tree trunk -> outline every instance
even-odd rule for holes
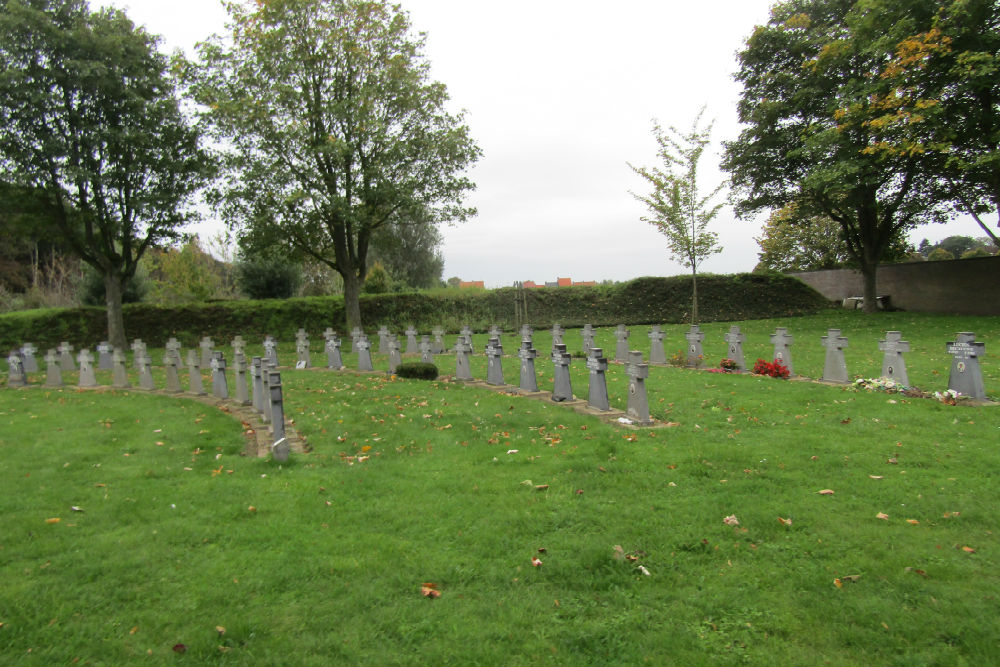
[[[345,313],[347,324],[347,331],[362,327],[359,298],[361,285],[361,282],[355,271],[347,271],[342,274],[344,286],[344,295]]]
[[[124,325],[122,305],[123,281],[121,277],[113,274],[105,274],[104,279],[106,294],[106,306],[108,322],[108,340],[112,346],[127,349],[127,340]]]
[[[696,269],[693,269],[692,274],[692,287],[693,291],[691,324],[694,325],[698,324],[698,302],[697,279],[697,274]]]
[[[861,272],[864,280],[863,293],[863,312],[868,313],[875,313],[878,309],[877,296],[876,291],[878,262],[870,260],[866,258],[861,265]]]

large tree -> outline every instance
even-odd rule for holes
[[[741,66],[735,78],[745,86],[737,110],[745,127],[737,140],[727,144],[724,166],[731,174],[739,215],[777,209],[794,202],[802,220],[821,215],[839,223],[849,252],[864,277],[865,310],[876,309],[876,269],[893,240],[915,225],[944,220],[947,198],[944,183],[918,149],[888,153],[877,149],[887,136],[877,120],[885,115],[882,101],[892,93],[894,83],[881,75],[903,40],[931,26],[937,3],[924,0],[895,0],[891,3],[865,0],[787,0],[774,6],[769,24],[757,27],[739,56]]]
[[[140,258],[150,246],[179,235],[178,227],[189,219],[181,209],[208,176],[210,163],[198,144],[198,135],[181,112],[165,58],[157,50],[157,40],[135,25],[120,11],[108,8],[92,13],[84,0],[0,0],[0,178],[44,192],[52,220],[75,253],[99,272],[105,285],[109,340],[116,346],[126,346],[121,300],[124,284],[133,277]]]
[[[227,178],[219,193],[220,210],[231,226],[247,226],[256,244],[285,244],[328,265],[342,276],[348,327],[362,325],[358,297],[367,269],[369,250],[378,230],[395,225],[464,220],[474,211],[463,205],[463,197],[474,186],[464,173],[480,154],[460,116],[446,111],[446,86],[429,79],[429,64],[422,54],[423,37],[411,35],[407,14],[381,0],[274,0],[244,4],[229,3],[232,37],[200,45],[201,64],[192,70],[192,89],[219,138],[227,141]]]
[[[628,165],[652,187],[650,195],[632,193],[635,198],[645,204],[650,213],[640,219],[654,226],[666,237],[669,255],[692,272],[692,299],[691,324],[698,324],[698,299],[697,282],[698,268],[705,258],[722,250],[716,233],[708,229],[708,225],[717,215],[724,204],[712,201],[726,184],[720,184],[706,193],[701,190],[698,177],[698,166],[705,149],[709,143],[713,122],[703,128],[699,126],[704,107],[694,121],[690,130],[685,133],[672,127],[665,131],[655,120],[653,131],[658,147],[657,153],[663,166],[643,167]]]

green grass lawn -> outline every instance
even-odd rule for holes
[[[282,371],[287,415],[312,448],[285,465],[243,457],[243,428],[227,414],[199,403],[136,391],[0,390],[0,664],[115,664],[142,665],[261,664],[483,665],[994,664],[999,660],[1000,411],[799,381],[654,367],[648,385],[652,416],[674,427],[628,431],[554,404],[448,382],[419,382],[324,371]],[[957,331],[974,330],[988,351],[982,362],[987,393],[1000,397],[999,318],[968,318],[892,313],[869,316],[836,312],[808,318],[743,322],[748,360],[771,356],[766,334],[788,325],[798,374],[819,377],[824,359],[818,337],[836,325],[849,337],[848,371],[876,377],[882,361],[876,343],[886,329],[901,329],[914,350],[906,357],[912,383],[927,391],[946,389],[949,361],[944,345]],[[706,325],[705,353],[712,366],[725,353],[723,323]],[[623,368],[610,367],[612,406],[625,407]],[[574,359],[574,390],[587,394],[583,363]],[[632,327],[633,347],[648,352],[647,328]],[[668,327],[668,354],[681,347],[683,327]],[[551,388],[551,363],[538,360],[540,386]],[[612,355],[613,330],[603,328],[597,341]],[[480,335],[473,373],[486,376]],[[451,355],[438,358],[442,374],[455,369]],[[549,334],[539,331],[535,345],[545,356]],[[570,350],[579,349],[579,331],[566,335]],[[434,584],[437,599],[423,596],[423,585]]]

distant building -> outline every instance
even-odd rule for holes
[[[543,284],[538,284],[530,280],[524,281],[520,284],[526,289],[563,287],[568,286],[592,286],[596,285],[596,281],[588,281],[576,282],[567,277],[568,278],[559,278],[555,281],[548,281]]]
[[[461,281],[459,285],[460,289],[469,288],[485,288],[484,281]]]

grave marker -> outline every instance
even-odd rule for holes
[[[261,363],[261,396],[260,417],[263,422],[270,422],[271,409],[270,402],[271,398],[269,386],[271,371],[275,368],[265,356]]]
[[[7,359],[8,365],[8,372],[7,387],[22,387],[27,386],[27,378],[23,366],[23,361],[19,350],[12,350],[9,354]]]
[[[953,356],[949,377],[949,389],[968,397],[985,400],[986,396],[979,360],[985,351],[985,343],[975,341],[975,334],[971,332],[961,332],[956,335],[956,340],[948,343],[947,352]]]
[[[94,387],[98,384],[96,380],[95,372],[93,364],[94,358],[90,350],[85,348],[78,353],[77,358],[79,365],[79,370],[78,387]]]
[[[414,355],[418,353],[417,341],[416,339],[417,331],[411,326],[404,332],[407,338],[405,354],[410,355]]]
[[[746,364],[742,345],[746,338],[745,334],[742,333],[739,326],[733,325],[724,337],[728,347],[727,352],[727,358],[733,360],[736,364],[738,372],[746,372]]]
[[[259,414],[262,410],[263,400],[262,365],[262,357],[252,357],[250,366],[251,378],[251,405]]]
[[[626,374],[629,379],[627,406],[627,415],[632,421],[641,425],[648,425],[652,424],[649,414],[648,398],[645,383],[645,379],[649,377],[649,365],[644,363],[641,351],[630,351],[629,362],[626,366]]]
[[[236,398],[237,403],[241,405],[250,405],[247,375],[247,364],[245,356],[241,348],[238,354],[234,352],[234,367]]]
[[[468,344],[469,344],[471,353],[475,353],[474,346],[472,340],[473,333],[470,327],[469,328],[467,325],[462,327],[460,331],[460,335],[465,337]]]
[[[386,326],[382,325],[377,332],[379,340],[378,349],[378,354],[387,354],[389,349],[388,344],[390,332]]]
[[[214,350],[214,343],[211,337],[206,336],[200,341],[199,345],[201,352],[200,364],[202,368],[210,366]]]
[[[113,361],[112,356],[113,348],[107,341],[103,341],[96,346],[96,349],[98,354],[97,367],[100,370],[113,370]]]
[[[219,399],[228,399],[229,395],[227,378],[225,372],[227,366],[225,358],[221,351],[214,351],[210,364],[212,375],[213,395]]]
[[[594,341],[595,332],[591,324],[587,323],[584,326],[581,332],[582,340],[582,349],[585,354],[589,354],[589,351],[595,346]]]
[[[280,373],[276,371],[270,371],[268,385],[269,393],[270,417],[272,437],[275,442],[285,439],[284,417],[282,387]]]
[[[358,327],[354,327],[351,332],[352,343],[351,346],[351,353],[354,354],[358,352],[357,344],[360,339],[364,334],[363,330]]]
[[[38,348],[29,342],[24,344],[20,349],[20,354],[22,361],[22,366],[25,373],[33,373],[39,371],[36,355]]]
[[[520,334],[522,341],[527,340],[533,342],[533,328],[528,324],[526,323],[522,325],[520,330]]]
[[[486,347],[486,355],[488,359],[487,379],[486,383],[495,386],[502,386],[505,384],[503,376],[502,363],[502,345],[498,337],[491,337]]]
[[[470,368],[470,356],[472,352],[472,346],[469,338],[465,335],[460,335],[457,340],[454,347],[456,354],[456,380],[465,381],[469,381],[473,380]]]
[[[139,387],[144,390],[151,391],[155,389],[155,385],[152,377],[151,368],[152,360],[147,351],[143,351],[140,355],[139,364]]]
[[[433,341],[431,347],[431,354],[443,354],[445,351],[445,345],[443,337],[445,333],[443,329],[439,327],[432,328]]]
[[[427,335],[422,335],[418,348],[421,355],[421,362],[432,364],[434,363],[434,359],[432,351],[432,345],[430,341],[430,337]]]
[[[46,365],[46,386],[55,387],[59,387],[63,386],[62,373],[62,368],[60,362],[59,355],[56,349],[49,349],[44,358]]]
[[[176,338],[170,337],[165,345],[166,355],[171,357],[174,361],[175,370],[179,368],[183,367],[183,359],[181,353],[182,346]]]
[[[358,358],[358,371],[374,371],[373,367],[371,353],[371,344],[363,333],[356,343]]]
[[[390,375],[395,374],[399,366],[402,362],[401,357],[401,346],[395,335],[390,335],[386,343],[389,357],[389,367],[388,372]]]
[[[787,368],[789,372],[789,377],[794,376],[794,370],[792,362],[791,347],[794,341],[793,336],[787,332],[787,328],[783,327],[777,327],[774,334],[770,334],[770,339],[774,347],[773,360],[779,362]]]
[[[271,336],[269,335],[265,337],[263,345],[265,353],[264,358],[268,360],[272,365],[276,367],[278,366],[277,348],[277,341]]]
[[[344,367],[341,352],[341,340],[331,330],[326,336],[325,349],[327,357],[327,367],[331,369],[339,370]]]
[[[498,340],[502,338],[503,331],[502,328],[495,324],[490,327],[488,334],[490,338],[497,338]]]
[[[698,325],[692,325],[684,335],[687,342],[686,368],[696,368],[700,366],[704,358],[702,344],[705,334],[701,332]]]
[[[624,363],[628,360],[629,352],[628,339],[630,335],[630,331],[626,328],[624,324],[619,324],[615,330],[616,344],[615,361]]]
[[[122,389],[130,387],[127,371],[127,360],[126,355],[122,349],[115,347],[112,353],[112,387]]]
[[[231,346],[233,349],[234,361],[237,355],[244,355],[244,363],[245,361],[245,353],[246,343],[241,335],[236,335],[231,342]]]
[[[881,376],[895,381],[905,386],[909,384],[903,353],[910,350],[909,342],[901,340],[901,331],[887,331],[885,339],[879,342],[878,346],[879,350],[884,352]]]
[[[564,338],[565,331],[559,323],[554,323],[551,331],[552,343],[553,345],[560,344],[564,343],[563,337]]]
[[[133,352],[133,368],[138,370],[140,366],[140,356],[146,352],[146,344],[140,339],[136,337],[130,347]]]
[[[178,366],[175,357],[176,352],[168,348],[165,352],[163,360],[166,378],[166,391],[172,393],[178,393],[182,391],[179,375]]]
[[[551,356],[554,366],[554,386],[552,394],[552,400],[557,402],[570,401],[574,400],[569,369],[571,363],[572,357],[566,350],[566,344],[558,344],[553,346],[552,356]]]
[[[203,384],[200,366],[200,357],[198,352],[193,349],[189,349],[187,356],[187,361],[189,381],[189,393],[201,396],[206,394]]]
[[[821,337],[822,344],[826,349],[823,375],[821,379],[828,382],[848,383],[848,373],[843,350],[849,345],[846,337],[841,336],[841,330],[830,328],[826,336]]]
[[[58,350],[60,354],[60,363],[64,372],[76,370],[76,365],[72,356],[73,346],[64,340],[58,347]]]
[[[589,372],[589,381],[588,404],[592,408],[603,411],[610,410],[607,388],[606,375],[605,375],[608,365],[608,360],[603,357],[603,349],[594,347],[589,351],[586,363]]]
[[[664,346],[664,340],[666,335],[661,329],[660,325],[653,325],[648,335],[650,342],[650,354],[649,363],[654,364],[666,364],[667,362]]]
[[[297,354],[296,369],[302,369],[311,367],[310,343],[308,336],[304,329],[300,328],[296,335],[296,356]]]
[[[537,350],[533,349],[531,340],[522,340],[521,348],[518,353],[521,362],[520,366],[519,389],[525,392],[539,392],[535,367],[535,359],[537,356]]]

